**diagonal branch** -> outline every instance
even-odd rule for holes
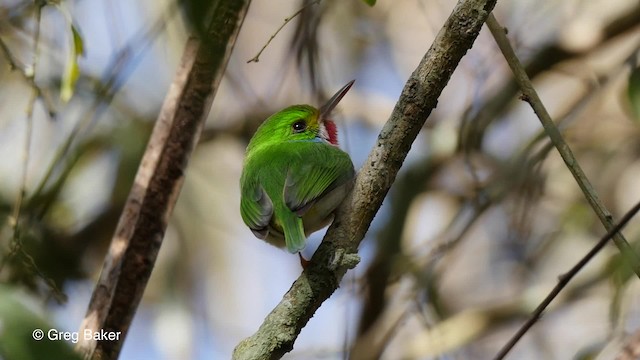
[[[504,31],[492,14],[486,22],[500,49],[508,63],[523,94],[523,99],[529,103],[540,120],[547,135],[560,154],[566,165],[578,184],[586,199],[608,232],[614,228],[614,218],[599,198],[595,190],[577,161],[571,150],[543,104],[509,42]],[[616,233],[613,237],[613,241],[634,273],[640,278],[640,259],[621,233]]]
[[[256,333],[239,344],[234,351],[233,359],[278,359],[291,350],[299,333],[322,303],[336,290],[346,271],[358,264],[357,249],[394,180],[411,146],[431,112],[437,104],[437,100],[459,62],[473,44],[485,20],[495,5],[496,0],[460,0],[438,34],[433,44],[407,82],[389,119],[383,128],[374,147],[356,179],[354,189],[338,210],[334,221],[323,241],[311,260],[311,264],[293,284],[281,301],[266,318]]]
[[[157,257],[168,221],[181,188],[188,160],[197,142],[248,7],[251,1],[221,0],[212,5],[209,28],[202,39],[190,38],[187,43],[179,69],[166,97],[150,139],[108,252],[101,275],[92,295],[86,316],[81,326],[81,332],[120,334],[115,340],[87,340],[84,335],[78,346],[85,356],[95,359],[113,359],[117,358]]]
[[[494,358],[494,360],[499,360],[504,359],[509,352],[516,344],[542,316],[544,312],[550,304],[583,267],[584,268],[591,259],[600,252],[613,236],[623,229],[627,224],[640,210],[640,201],[626,213],[621,220],[610,229],[592,248],[588,253],[584,256],[566,273],[560,276],[557,284],[533,312],[527,321],[519,329],[514,335],[504,346]]]

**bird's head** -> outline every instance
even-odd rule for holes
[[[249,150],[259,144],[267,144],[269,140],[288,141],[313,141],[324,142],[336,146],[338,145],[337,132],[337,127],[330,117],[332,111],[352,86],[355,80],[352,80],[336,93],[332,97],[327,103],[318,109],[308,105],[296,105],[288,107],[271,116],[260,126],[249,145]]]

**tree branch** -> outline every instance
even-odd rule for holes
[[[505,31],[498,23],[494,16],[490,14],[487,24],[499,47],[510,67],[523,94],[523,99],[529,103],[538,117],[547,135],[560,154],[566,165],[578,184],[586,199],[608,232],[614,228],[614,218],[599,198],[595,190],[580,166],[574,155],[543,104],[509,42],[506,36]],[[616,233],[613,237],[614,242],[619,249],[627,263],[636,275],[640,278],[640,259],[621,233]]]
[[[504,346],[494,358],[494,360],[499,360],[504,359],[509,352],[515,345],[542,316],[544,312],[549,305],[566,286],[577,274],[608,242],[611,239],[624,228],[627,224],[640,210],[640,201],[624,215],[620,222],[614,225],[592,248],[587,254],[566,273],[560,276],[557,284],[533,312],[530,317]]]
[[[277,359],[292,349],[297,336],[318,308],[337,288],[346,271],[357,264],[357,249],[394,180],[413,142],[417,136],[460,60],[471,47],[488,15],[495,5],[496,0],[460,0],[438,34],[433,44],[407,82],[389,119],[383,128],[374,147],[356,179],[354,189],[337,211],[336,217],[319,248],[313,256],[310,265],[295,282],[280,302],[267,317],[256,333],[239,344],[233,354],[233,359]]]
[[[90,331],[120,332],[119,338],[113,341],[101,340],[81,341],[78,346],[85,356],[95,359],[113,359],[117,358],[155,262],[170,215],[182,185],[188,160],[197,142],[248,7],[250,1],[222,0],[215,2],[208,30],[202,39],[190,38],[187,43],[179,69],[166,97],[144,155],[114,236],[99,280],[92,295],[86,316],[81,326],[81,332]]]

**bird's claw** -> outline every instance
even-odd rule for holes
[[[299,257],[301,266],[302,266],[303,270],[304,270],[311,264],[311,260],[308,260],[303,257],[301,253],[302,252],[298,252]]]

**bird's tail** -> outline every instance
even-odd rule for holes
[[[284,215],[281,220],[287,248],[288,251],[293,254],[297,253],[305,248],[306,238],[304,231],[303,223],[302,219],[292,212],[286,211]]]

